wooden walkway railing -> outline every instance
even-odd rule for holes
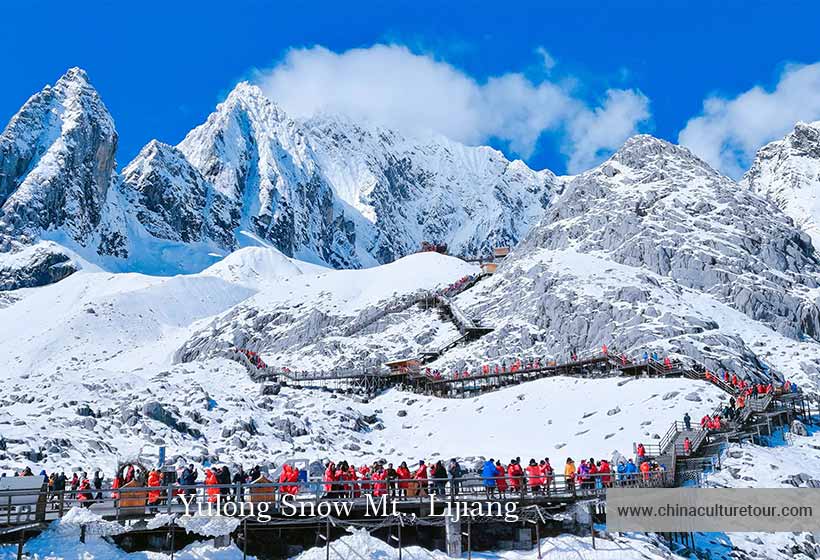
[[[650,473],[590,475],[582,479],[557,474],[535,486],[526,476],[485,478],[472,473],[455,479],[397,480],[390,481],[369,479],[333,482],[310,480],[297,483],[263,483],[183,486],[178,485],[112,488],[85,491],[71,490],[52,492],[46,490],[0,491],[0,529],[59,519],[74,507],[87,507],[105,520],[127,520],[151,518],[160,513],[194,514],[198,512],[219,513],[232,516],[241,515],[262,503],[267,504],[265,513],[280,517],[284,514],[285,501],[300,510],[314,510],[320,503],[349,504],[353,516],[382,498],[387,498],[403,508],[418,507],[423,515],[428,515],[431,494],[436,501],[468,502],[485,501],[536,504],[564,504],[595,497],[604,497],[607,489],[615,487],[668,487],[675,482],[669,472],[656,471]],[[502,480],[507,488],[499,492],[497,483]],[[403,485],[409,486],[411,490],[401,490]]]

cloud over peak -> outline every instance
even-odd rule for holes
[[[773,90],[769,91],[760,86],[756,86],[733,98],[726,98],[716,95],[711,96],[704,100],[702,114],[690,119],[679,135],[679,141],[715,167],[736,178],[742,174],[751,162],[757,149],[766,143],[782,137],[792,129],[798,120],[810,121],[820,119],[820,62],[809,65],[792,65],[786,66]]]
[[[258,83],[266,93],[290,113],[303,118],[321,112],[343,114],[411,133],[435,132],[468,144],[485,143],[493,139],[503,142],[520,157],[529,158],[534,152],[542,135],[554,135],[568,159],[568,171],[575,173],[600,161],[637,130],[650,116],[648,99],[637,90],[614,89],[603,92],[600,104],[592,105],[576,96],[566,82],[534,80],[519,72],[510,72],[480,81],[444,61],[413,52],[403,45],[378,45],[337,53],[320,46],[290,50],[278,65],[258,75]],[[537,51],[545,68],[552,69],[556,62],[544,48]]]

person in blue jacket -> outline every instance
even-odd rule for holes
[[[625,468],[625,472],[627,480],[630,481],[634,481],[638,472],[638,469],[633,460],[634,459],[629,459],[627,464]]]
[[[626,465],[623,461],[619,461],[617,467],[617,475],[618,473],[617,480],[623,482],[624,481],[626,476]]]
[[[483,484],[488,498],[492,497],[495,493],[496,483],[495,477],[497,476],[497,468],[493,459],[491,458],[485,462],[482,469]]]

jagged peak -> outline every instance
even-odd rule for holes
[[[75,84],[86,86],[90,86],[90,81],[87,72],[83,69],[79,67],[71,67],[57,80],[57,85],[64,84],[62,85]]]
[[[250,115],[257,115],[264,119],[270,118],[276,121],[283,121],[288,119],[288,116],[284,110],[264,93],[259,86],[244,81],[238,83],[228,95],[223,103],[219,104],[217,108],[217,112],[231,112],[239,110]]]
[[[688,163],[714,174],[718,173],[706,162],[701,159],[685,147],[647,134],[639,134],[631,137],[605,162],[592,171],[609,168],[611,162],[616,162],[624,166],[637,171],[664,160],[672,159]]]

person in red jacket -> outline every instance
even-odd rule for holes
[[[159,487],[161,484],[161,478],[160,474],[158,470],[154,469],[149,473],[147,481],[147,487]],[[159,503],[160,497],[160,490],[153,490],[148,492],[148,505],[155,505]]]
[[[325,470],[324,477],[325,486],[324,484],[325,491],[328,496],[332,495],[334,488],[334,483],[337,481],[335,464],[331,460],[328,464]]]
[[[385,482],[386,478],[386,472],[380,464],[375,464],[370,478],[373,480],[373,497],[379,497],[384,496],[386,493],[387,486]]]
[[[418,487],[418,495],[424,496],[427,495],[428,485],[428,473],[427,466],[423,460],[419,460],[419,465],[413,477],[417,481]]]
[[[513,459],[508,466],[509,484],[513,492],[519,493],[521,492],[524,473],[520,464],[517,460]]]
[[[296,466],[292,466],[286,479],[286,481],[290,484],[288,487],[288,493],[292,495],[296,495],[299,491],[299,470]]]
[[[402,462],[396,470],[398,480],[399,498],[406,498],[411,483],[410,482],[412,475],[406,463],[407,462]]]
[[[499,459],[496,463],[497,476],[496,483],[496,487],[498,491],[501,498],[504,499],[508,485],[506,477],[507,473],[506,468],[502,464]]]
[[[77,497],[80,502],[81,507],[89,508],[92,504],[92,500],[91,485],[86,473],[84,471],[79,479],[79,481]]]
[[[645,448],[643,444],[642,443],[638,443],[636,450],[637,458],[638,456],[639,462],[643,460],[645,456]]]
[[[539,465],[541,469],[542,476],[543,486],[545,493],[549,494],[554,480],[554,470],[551,465],[548,457],[541,461]]]
[[[214,472],[210,469],[206,469],[205,474],[205,480],[206,492],[208,496],[208,502],[215,503],[220,493],[220,489],[213,486],[218,484],[217,478]]]
[[[540,494],[542,482],[541,474],[541,470],[534,459],[530,459],[529,464],[526,469],[528,486],[533,495]]]
[[[607,460],[601,460],[600,462],[599,471],[601,483],[604,488],[608,488],[611,487],[611,468]]]
[[[365,464],[358,469],[358,478],[361,482],[360,481],[360,486],[362,493],[367,493],[371,490],[371,486],[369,482],[371,475],[371,469]]]
[[[588,478],[589,480],[588,487],[593,488],[600,488],[600,478],[601,477],[597,476],[599,472],[595,460],[592,458],[590,458],[588,464]]]

